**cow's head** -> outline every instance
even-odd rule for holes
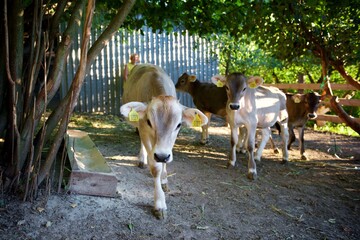
[[[185,72],[179,77],[177,82],[175,86],[175,87],[178,91],[189,92],[191,85],[191,83],[196,81],[196,76],[194,75],[190,75]]]
[[[220,86],[224,86],[226,88],[228,99],[228,105],[231,110],[238,110],[240,107],[240,103],[239,105],[240,100],[244,95],[249,88],[256,88],[262,84],[264,80],[260,77],[256,76],[252,76],[248,78],[243,74],[241,73],[233,73],[229,75],[225,77],[226,76],[217,75],[212,77],[212,82],[216,85],[220,87]]]
[[[208,120],[206,116],[202,112],[197,109],[191,108],[187,108],[179,103],[177,99],[171,96],[159,96],[153,98],[150,103],[136,102],[130,102],[121,106],[120,110],[122,115],[124,115],[131,124],[138,127],[141,140],[147,149],[149,157],[153,158],[157,162],[167,163],[172,161],[172,149],[181,126],[184,124],[188,126],[192,125],[195,119],[201,122],[200,126],[207,124]],[[131,119],[133,114],[135,115],[134,119]]]
[[[301,94],[295,94],[292,96],[292,100],[296,103],[294,104],[304,104],[307,113],[307,117],[310,119],[314,119],[317,117],[317,113],[316,112],[320,102],[321,102],[321,97],[318,93],[314,92],[309,92],[311,93]]]

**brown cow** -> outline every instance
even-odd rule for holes
[[[211,83],[201,82],[197,79],[195,75],[190,75],[184,72],[179,78],[176,84],[175,83],[176,90],[188,93],[192,96],[195,106],[207,116],[209,121],[207,125],[203,125],[202,132],[201,143],[206,144],[209,139],[208,129],[210,124],[211,115],[215,114],[222,117],[226,117],[226,110],[227,94],[225,88],[221,87],[218,87]]]
[[[180,104],[176,97],[175,87],[171,79],[161,68],[154,65],[146,64],[141,64],[134,67],[124,88],[124,99],[125,104],[121,106],[120,110],[122,115],[126,117],[131,124],[138,128],[141,142],[141,147],[139,157],[141,166],[148,163],[155,183],[154,200],[154,214],[157,218],[161,219],[165,218],[167,209],[164,191],[168,191],[167,180],[166,163],[170,163],[173,159],[172,151],[177,135],[182,124],[191,125],[195,119],[199,126],[207,123],[207,118],[199,109],[188,108]]]
[[[315,119],[317,116],[317,111],[319,104],[321,101],[321,96],[317,93],[312,92],[304,94],[294,94],[286,93],[286,98],[287,96],[286,105],[289,117],[288,122],[289,136],[289,140],[287,148],[290,150],[291,149],[291,145],[295,140],[294,128],[297,128],[299,137],[299,146],[301,158],[303,160],[308,160],[305,154],[304,135],[304,131],[306,124],[309,119]],[[271,144],[275,152],[276,147],[271,137],[270,139]]]

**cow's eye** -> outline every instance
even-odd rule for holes
[[[176,128],[175,130],[178,130],[181,126],[183,124],[179,123]]]
[[[150,120],[148,118],[147,123],[148,124],[151,129],[152,127]]]
[[[229,87],[227,86],[225,86],[226,91],[229,91]]]
[[[246,86],[242,91],[243,93],[246,89]]]

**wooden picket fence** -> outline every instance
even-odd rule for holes
[[[290,89],[297,90],[320,90],[321,88],[321,84],[296,83],[294,84],[263,84],[266,86],[272,86],[277,87],[285,91]],[[343,123],[342,119],[335,115],[325,114],[323,115],[318,115],[317,120],[326,121],[337,123]],[[344,106],[360,107],[360,99],[349,99],[339,98],[339,103]],[[355,87],[349,84],[331,84],[332,91],[333,90],[357,90]],[[360,118],[355,118],[356,121],[360,123]]]
[[[144,27],[141,31],[132,31],[120,30],[111,40],[98,57],[92,66],[90,71],[86,78],[80,94],[77,106],[75,112],[101,112],[109,114],[120,114],[123,80],[123,69],[125,64],[129,62],[130,55],[135,52],[139,54],[141,63],[151,63],[160,66],[168,73],[172,80],[176,83],[178,78],[185,72],[195,74],[200,81],[210,81],[211,76],[218,74],[218,51],[215,44],[197,36],[191,36],[186,32],[185,36],[178,32],[174,32],[168,35],[164,33],[154,32],[149,28]],[[66,73],[62,82],[60,98],[66,95],[76,71],[80,57],[80,31],[78,41],[73,42],[73,46],[66,68]],[[190,107],[194,106],[190,94],[178,93],[178,97],[181,103]],[[91,34],[90,45],[96,40],[104,29],[94,29]]]

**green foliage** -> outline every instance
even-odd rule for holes
[[[328,122],[325,126],[320,127],[314,126],[314,130],[320,131],[323,132],[330,132],[345,135],[350,136],[359,137],[359,134],[349,127],[344,124],[337,124]]]

